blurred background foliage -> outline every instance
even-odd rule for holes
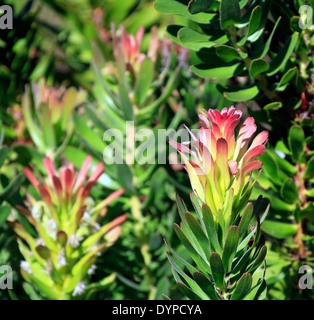
[[[10,264],[14,271],[14,290],[0,291],[0,299],[41,299],[35,286],[24,281],[20,273],[21,257],[13,231],[6,225],[5,220],[17,220],[27,228],[28,222],[15,206],[24,206],[25,188],[30,186],[24,181],[22,168],[32,162],[39,172],[45,175],[42,158],[49,155],[57,165],[71,161],[79,169],[88,154],[93,156],[93,166],[103,159],[103,153],[110,141],[102,138],[107,129],[126,130],[126,121],[134,121],[135,129],[150,128],[157,135],[157,129],[178,129],[184,123],[197,129],[197,113],[206,107],[221,109],[233,105],[242,110],[245,117],[254,116],[259,130],[270,130],[269,150],[261,158],[264,163],[263,172],[252,195],[252,201],[263,195],[263,210],[271,202],[270,213],[263,225],[268,247],[266,279],[269,299],[313,299],[313,292],[298,289],[299,267],[304,264],[313,265],[313,220],[314,146],[313,115],[313,28],[304,30],[298,29],[299,7],[310,2],[301,0],[279,1],[240,1],[242,19],[228,24],[229,11],[222,17],[221,1],[203,1],[207,5],[191,13],[187,8],[189,0],[133,0],[122,1],[108,0],[6,0],[1,3],[12,5],[14,10],[13,30],[0,30],[0,117],[2,122],[0,160],[0,264]],[[179,221],[175,199],[175,190],[188,204],[190,188],[188,178],[180,166],[135,163],[129,166],[126,153],[121,156],[122,165],[105,165],[105,173],[100,178],[93,196],[101,201],[113,191],[124,187],[125,193],[108,208],[108,216],[113,219],[123,212],[127,213],[128,218],[122,227],[122,234],[115,244],[97,259],[97,269],[90,280],[95,282],[114,273],[116,277],[102,290],[93,292],[88,299],[161,299],[162,293],[178,299],[182,298],[175,286],[163,239],[165,237],[182,257],[188,259],[184,248],[173,234],[172,224]],[[37,103],[36,96],[48,91],[56,98],[48,103],[51,110],[68,110],[68,116],[46,116],[44,111],[45,100]],[[132,56],[125,53],[143,27],[143,37],[136,38]],[[70,101],[65,99],[65,92],[69,92]],[[227,21],[222,29],[221,21]]]

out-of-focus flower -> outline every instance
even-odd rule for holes
[[[240,129],[237,137],[235,140],[235,129],[239,122],[242,115],[241,111],[231,107],[229,109],[225,108],[221,111],[210,109],[199,114],[201,126],[198,139],[188,128],[192,138],[192,142],[184,142],[180,144],[171,140],[170,144],[177,149],[185,163],[185,167],[188,172],[192,187],[202,201],[207,204],[215,215],[229,202],[233,203],[234,207],[243,207],[247,202],[253,186],[255,182],[250,179],[252,171],[259,170],[262,166],[262,162],[256,159],[266,151],[265,145],[268,139],[268,132],[264,131],[257,135],[250,145],[250,141],[256,131],[255,120],[251,117],[246,119]],[[191,155],[191,159],[186,155]]]
[[[96,203],[90,194],[92,188],[98,179],[103,173],[103,163],[99,162],[87,180],[87,176],[92,157],[87,156],[79,172],[75,172],[73,163],[63,166],[57,171],[51,159],[47,157],[42,161],[47,175],[46,179],[37,172],[37,178],[30,168],[24,167],[24,173],[40,197],[35,197],[26,191],[26,208],[18,206],[18,208],[38,232],[38,236],[35,240],[22,225],[16,222],[9,223],[20,238],[21,238],[29,245],[27,246],[19,239],[19,246],[25,260],[21,266],[21,272],[25,279],[37,287],[45,297],[56,299],[66,299],[83,293],[81,282],[85,281],[95,268],[93,265],[97,255],[116,242],[121,232],[121,224],[126,218],[125,214],[119,217],[95,230],[95,226],[104,214],[108,205],[123,193],[123,189],[114,192],[101,202]],[[87,212],[89,219],[85,219]],[[37,286],[40,281],[41,285]]]
[[[125,29],[122,25],[119,29],[120,35],[119,37],[116,31],[113,34],[113,40],[115,59],[119,60],[121,56],[126,64],[136,65],[140,65],[143,60],[145,59],[146,55],[141,52],[141,45],[145,30],[143,26],[139,28],[135,37],[131,34],[127,34]]]
[[[33,142],[39,150],[42,153],[53,158],[58,147],[66,142],[70,136],[74,127],[72,119],[72,113],[75,107],[80,104],[85,100],[86,94],[84,91],[76,89],[72,87],[67,89],[64,86],[58,89],[47,86],[44,79],[41,79],[38,83],[33,82],[30,89],[27,85],[26,91],[22,99],[22,109],[25,123]]]

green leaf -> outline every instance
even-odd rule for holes
[[[192,289],[194,292],[198,292],[196,294],[203,299],[205,299],[207,298],[206,294],[202,291],[198,284],[185,273],[175,262],[170,256],[168,253],[167,256],[172,266],[175,270],[177,272],[180,274]],[[177,279],[176,280],[177,282]]]
[[[289,178],[287,178],[284,182],[281,188],[280,193],[282,197],[285,201],[289,203],[293,203],[297,201],[299,198],[298,194],[298,190],[294,182]]]
[[[258,255],[252,265],[249,269],[248,272],[252,273],[253,272],[261,265],[266,257],[267,252],[267,248],[264,244],[260,250]]]
[[[290,39],[281,50],[270,63],[270,68],[268,73],[266,75],[271,76],[282,70],[291,56],[294,49],[297,43],[299,35],[299,33],[295,32],[291,37]]]
[[[220,21],[221,29],[223,30],[228,26],[235,23],[239,22],[241,16],[239,2],[238,0],[221,0],[219,13],[220,11]]]
[[[210,209],[207,204],[203,204],[202,206],[202,210],[204,222],[207,229],[208,236],[210,240],[211,245],[214,251],[218,252],[220,254],[223,252],[219,243],[217,232],[215,226],[214,218]]]
[[[177,35],[178,39],[185,43],[194,42],[206,42],[210,41],[211,36],[204,34],[187,27],[181,27],[177,33]]]
[[[252,217],[253,209],[253,205],[250,201],[245,208],[240,221],[239,226],[239,240],[240,242],[245,235],[247,231]]]
[[[242,300],[250,291],[252,284],[252,278],[251,274],[247,273],[244,273],[238,282],[234,292],[232,295],[231,300]]]
[[[270,103],[264,106],[263,109],[263,110],[267,110],[278,109],[282,107],[282,103],[280,102],[274,102]]]
[[[153,80],[153,76],[154,71],[153,64],[151,59],[147,58],[142,62],[139,75],[137,81],[135,89],[135,93],[134,100],[138,105],[142,105],[143,101],[144,103],[147,98],[147,95],[150,87]]]
[[[260,26],[262,14],[262,11],[260,6],[256,6],[252,11],[251,13],[249,22],[247,32],[238,43],[239,46],[243,46],[250,38],[249,38],[251,35],[256,36],[254,35],[253,35],[256,30],[257,32],[258,27]],[[262,28],[258,33],[262,32]]]
[[[38,245],[36,248],[37,253],[45,260],[48,260],[49,259],[51,255],[50,251],[47,247],[42,245]]]
[[[302,128],[303,127],[301,127],[297,125],[293,125],[289,130],[288,139],[289,146],[292,153],[292,158],[294,162],[299,162],[302,155],[303,155],[305,146],[306,145],[304,132]]]
[[[193,277],[196,282],[200,287],[208,296],[211,300],[221,300],[214,287],[210,280],[203,274],[200,272],[197,271],[193,273]]]
[[[88,127],[86,121],[81,116],[76,113],[74,113],[74,121],[76,129],[76,130],[79,134],[89,145],[102,154],[104,152],[106,145],[102,140],[92,129]]]
[[[206,274],[208,273],[206,269],[207,264],[197,251],[195,249],[189,240],[183,232],[181,228],[176,224],[174,224],[174,229],[177,235],[181,242],[187,250],[195,262],[203,273]]]
[[[230,272],[232,262],[236,254],[238,245],[239,237],[239,228],[236,226],[231,226],[229,230],[227,236],[223,251],[222,258],[222,260],[226,273]]]
[[[300,19],[301,18],[297,16],[293,16],[292,18],[291,16],[290,23],[290,29],[294,32],[302,32],[302,30],[299,25]]]
[[[232,62],[232,61],[237,59],[241,59],[241,57],[239,53],[235,48],[225,45],[217,45],[219,46],[215,46],[216,51],[218,56],[223,60],[226,62]]]
[[[23,285],[23,288],[27,294],[30,298],[32,300],[42,300],[42,299],[37,293],[33,287],[28,283],[27,282],[23,282],[22,287]]]
[[[169,25],[167,28],[167,34],[174,42],[191,50],[198,51],[204,48],[211,48],[218,44],[224,43],[228,42],[228,37],[225,35],[220,36],[219,38],[206,35],[200,33],[187,27],[183,27],[178,25]],[[194,41],[191,39],[194,38]]]
[[[0,191],[0,202],[6,200],[13,195],[14,195],[15,192],[17,192],[20,186],[23,182],[24,181],[24,177],[23,173],[21,173],[19,174],[13,178],[13,179],[5,188]]]
[[[214,1],[215,0],[191,0],[188,5],[188,9],[191,14],[194,14],[202,12],[210,8]]]
[[[210,246],[209,241],[206,235],[201,227],[199,223],[195,218],[190,212],[186,212],[185,214],[187,222],[189,225],[196,238],[204,252],[207,257],[209,257],[210,251]]]
[[[173,0],[156,0],[154,4],[155,9],[159,12],[161,13],[174,15],[180,15],[190,19],[190,20],[203,24],[208,24],[215,16],[215,14],[210,14],[202,12],[194,14],[191,14],[188,9],[186,5],[177,1]]]
[[[279,174],[279,167],[277,162],[275,158],[268,149],[266,152],[262,155],[260,156],[259,160],[263,162],[263,170],[266,174],[268,178],[276,183],[281,185],[282,183],[282,181],[278,178]]]
[[[191,300],[202,300],[198,295],[193,292],[190,288],[183,283],[181,282],[177,282],[177,285],[180,291]]]
[[[252,11],[250,18],[249,23],[247,34],[247,36],[249,36],[253,34],[258,28],[260,24],[261,21],[262,11],[260,6],[256,6]]]
[[[177,260],[184,264],[187,268],[191,274],[196,271],[197,271],[197,269],[184,259],[166,242],[166,240],[165,239],[165,243],[167,247]]]
[[[235,63],[233,64],[224,65],[218,66],[212,66],[204,64],[196,65],[191,66],[191,71],[195,73],[198,76],[209,79],[228,79],[237,75],[240,74],[243,69],[243,65],[240,63]]]
[[[167,295],[163,294],[162,295],[163,300],[168,301],[170,300],[171,302],[171,300]]]
[[[249,71],[252,78],[254,78],[258,75],[264,72],[268,71],[269,67],[269,66],[268,62],[262,59],[256,59],[252,60]]]
[[[7,147],[1,147],[0,150],[0,166],[1,168],[3,164],[7,157],[9,152],[9,148]]]
[[[40,106],[41,114],[42,112],[41,119],[42,131],[45,144],[46,147],[51,150],[55,150],[56,144],[55,134],[51,119],[49,113],[48,105],[46,104],[41,104]]]
[[[235,91],[225,91],[224,94],[225,98],[231,101],[236,102],[241,102],[250,100],[254,98],[258,95],[259,91],[259,87],[257,85],[253,85],[242,89],[239,89]]]
[[[119,92],[121,108],[123,111],[125,118],[126,121],[132,121],[134,120],[134,116],[132,103],[128,95],[128,93],[125,87],[121,85],[119,85]]]
[[[0,209],[0,226],[5,222],[10,214],[11,210],[9,206],[1,206]]]
[[[303,178],[305,180],[309,180],[314,178],[314,155],[307,163],[307,165]]]
[[[276,87],[276,91],[283,91],[281,87],[285,86],[284,89],[287,87],[285,85],[289,83],[292,78],[293,80],[293,78],[297,73],[298,72],[297,67],[295,67],[290,69],[283,75],[283,76],[280,81]]]
[[[212,274],[215,281],[215,286],[221,289],[222,289],[225,287],[224,280],[225,272],[223,264],[221,258],[219,254],[215,252],[213,252],[210,256],[210,260],[209,258]]]
[[[262,47],[258,50],[257,54],[254,54],[254,57],[259,58],[263,58],[268,52],[269,51],[271,42],[275,32],[278,26],[281,19],[281,17],[279,17],[275,24],[275,25],[269,37],[268,38],[266,43],[264,47]]]
[[[277,239],[284,239],[294,235],[297,231],[298,227],[299,226],[291,224],[282,222],[266,220],[262,225],[261,227],[262,231]]]

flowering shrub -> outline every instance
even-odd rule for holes
[[[147,299],[276,300],[314,300],[310,271],[313,267],[314,207],[314,119],[313,0],[132,0],[124,1],[102,0],[19,0],[3,0],[1,6],[0,96],[0,300],[38,299],[143,300]],[[2,5],[13,6],[13,29],[7,28],[11,24]],[[181,136],[183,122],[185,137]]]

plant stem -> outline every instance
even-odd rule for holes
[[[132,215],[135,221],[135,230],[139,244],[140,244],[140,250],[143,257],[144,263],[144,271],[145,279],[149,287],[149,291],[148,300],[154,300],[156,293],[156,288],[154,284],[154,278],[151,271],[150,267],[152,259],[151,260],[151,255],[149,251],[149,247],[145,239],[144,230],[144,218],[142,214],[141,205],[138,196],[133,195],[130,200]]]

